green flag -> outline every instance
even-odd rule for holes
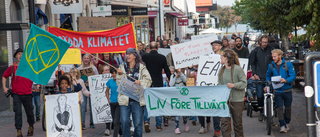
[[[47,85],[48,82],[52,74],[58,65],[63,56],[71,44],[67,42],[48,32],[40,28],[33,24],[31,24],[30,33],[23,53],[16,73],[17,76],[21,76],[29,79],[38,84]]]

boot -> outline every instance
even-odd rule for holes
[[[27,136],[33,136],[34,127],[33,126],[29,126],[29,127],[28,131]]]
[[[17,137],[23,137],[21,129],[18,129],[17,132]]]

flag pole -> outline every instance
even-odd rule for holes
[[[106,62],[98,57],[91,54],[84,50],[80,48],[75,48],[78,49],[86,53],[87,54],[91,55],[90,56],[95,58],[99,60],[100,61],[101,61],[111,67],[115,69],[116,70],[117,70],[119,69],[110,64]],[[130,78],[134,80],[136,80],[136,79],[130,76],[125,73],[122,74],[124,74]]]

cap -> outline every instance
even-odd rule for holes
[[[222,42],[218,40],[216,40],[210,43],[211,45],[215,43],[218,44],[220,44],[222,47]]]
[[[17,53],[22,52],[24,51],[20,48],[18,48],[14,54],[13,58],[14,57],[15,57]]]
[[[179,41],[179,38],[177,37],[173,40],[178,41]]]

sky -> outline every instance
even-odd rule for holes
[[[217,1],[217,4],[221,6],[232,6],[232,3],[233,5],[235,0],[213,0],[213,2]]]

